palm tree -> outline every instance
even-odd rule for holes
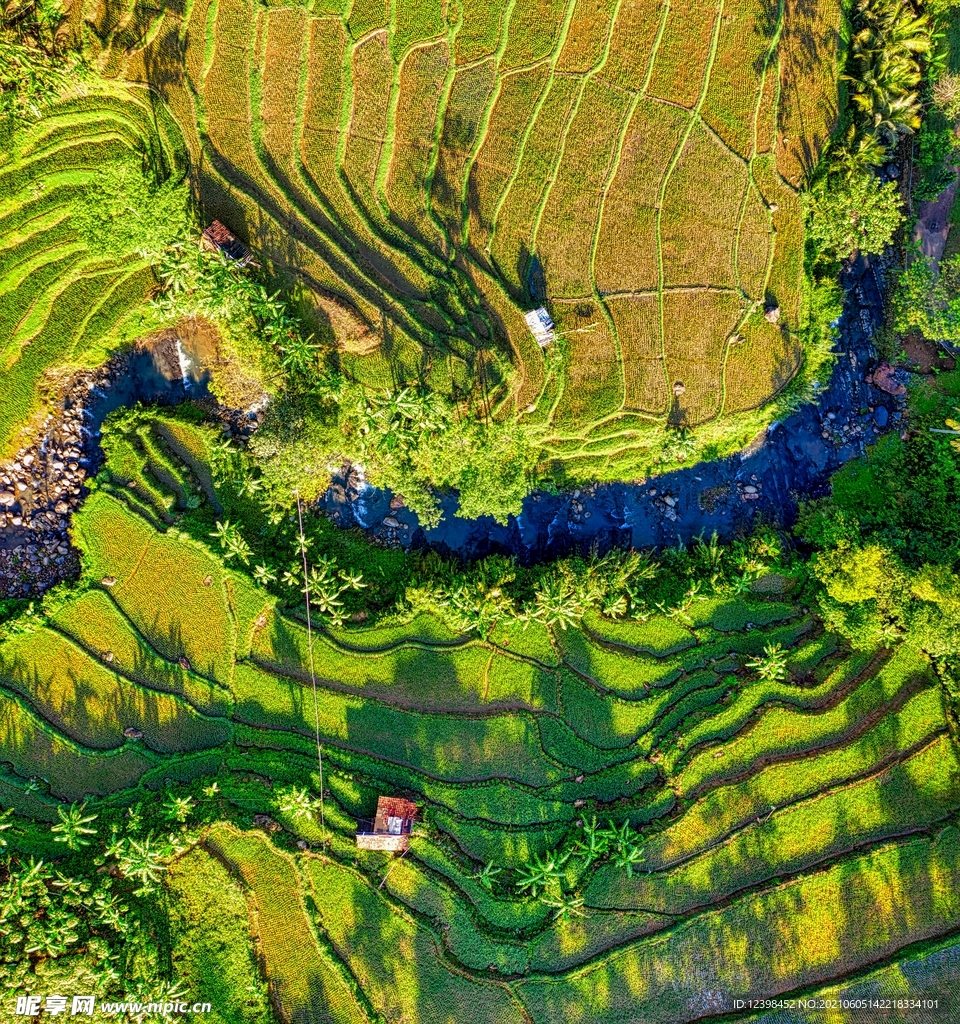
[[[290,814],[294,819],[309,819],[313,817],[317,806],[317,802],[306,789],[292,787],[279,795],[278,809],[282,812]]]
[[[642,848],[639,845],[631,844],[617,851],[614,857],[614,866],[618,868],[625,868],[628,877],[633,877],[634,869],[645,861],[645,855]]]
[[[747,662],[747,667],[756,671],[761,679],[768,682],[776,682],[785,680],[789,675],[788,662],[789,652],[779,643],[764,645],[764,655],[755,658]]]
[[[846,178],[852,178],[882,164],[887,158],[889,150],[878,132],[870,127],[851,125],[846,134],[843,143],[833,152],[831,160],[831,169]]]
[[[87,828],[86,825],[96,820],[97,814],[84,815],[85,804],[78,805],[73,804],[66,812],[62,806],[56,807],[60,822],[50,827],[54,835],[54,842],[64,842],[69,849],[75,851],[91,843],[85,836],[95,834],[95,829]]]
[[[907,94],[887,95],[879,99],[870,109],[869,127],[893,147],[901,135],[910,134],[920,127],[922,108],[916,91]]]
[[[317,353],[322,346],[315,344],[311,344],[309,339],[304,339],[298,334],[290,330],[291,323],[283,323],[277,322],[272,325],[273,329],[268,329],[265,333],[272,334],[288,333],[284,344],[280,346],[281,357],[280,361],[283,368],[289,375],[305,377],[316,371],[318,367],[318,360]]]
[[[523,865],[519,870],[520,877],[517,884],[519,891],[528,890],[536,897],[541,891],[549,886],[557,886],[561,883],[563,875],[562,868],[572,852],[568,850],[563,852],[557,851],[552,851],[542,856],[534,856],[529,864]]]

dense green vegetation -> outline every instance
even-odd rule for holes
[[[139,992],[145,963],[157,987],[168,984],[215,1003],[221,1020],[266,1020],[274,1013],[364,1021],[403,1012],[413,1019],[521,1019],[520,1005],[538,1021],[578,1015],[621,1021],[640,1004],[653,1020],[688,1020],[705,986],[733,986],[722,964],[738,962],[756,991],[774,993],[814,986],[942,936],[957,920],[954,877],[958,791],[951,652],[943,649],[960,538],[953,526],[960,458],[947,437],[926,431],[957,398],[955,377],[942,375],[916,392],[913,432],[890,438],[839,476],[833,497],[810,506],[798,531],[814,557],[771,530],[729,547],[707,542],[645,558],[621,553],[524,569],[498,558],[467,567],[376,548],[315,521],[305,531],[314,632],[306,632],[297,524],[276,514],[268,489],[255,487],[193,410],[123,412],[103,435],[108,465],[75,523],[85,575],[12,624],[0,648],[0,691],[8,765],[2,780],[11,880],[39,856],[79,884],[98,862],[112,866],[109,885],[136,909],[123,936],[83,912],[79,933],[28,965],[39,979],[89,969],[82,936],[95,934],[121,965],[97,992]],[[382,792],[409,794],[421,808],[416,838],[402,860],[356,851],[351,834]],[[623,980],[657,976],[687,964],[679,994],[655,984],[621,1003]],[[746,941],[773,950],[760,961],[719,958],[705,975],[699,948],[740,949]],[[908,481],[896,503],[874,499],[898,473]],[[787,905],[818,928],[783,932]],[[271,989],[254,980],[250,927]],[[214,889],[223,912],[212,924],[204,911]],[[316,728],[322,741],[323,787],[318,773]],[[927,510],[944,528],[932,542]],[[62,927],[41,911],[34,927]]]
[[[0,295],[6,332],[0,430],[5,445],[37,404],[46,370],[96,360],[151,328],[194,317],[219,329],[214,392],[238,408],[270,397],[265,421],[245,448],[225,442],[203,404],[116,412],[102,428],[104,464],[71,526],[82,574],[34,602],[4,603],[0,625],[0,970],[6,992],[207,1001],[217,1022],[323,1021],[680,1022],[728,1013],[733,999],[884,986],[902,963],[933,961],[950,987],[960,915],[960,447],[948,433],[960,404],[960,372],[913,385],[909,423],[838,473],[829,497],[807,504],[793,534],[765,525],[726,546],[709,537],[662,552],[595,551],[532,567],[498,556],[473,564],[376,547],[308,512],[335,456],[356,460],[433,523],[440,489],[457,488],[463,515],[507,517],[531,484],[630,473],[727,451],[763,421],[743,414],[780,390],[780,409],[798,400],[832,344],[836,259],[883,249],[903,222],[900,188],[873,173],[916,130],[917,201],[943,186],[956,101],[939,30],[950,6],[874,0],[852,8],[844,78],[851,98],[810,190],[805,252],[799,183],[833,126],[839,5],[653,5],[478,6],[198,3],[182,8],[78,4],[67,23],[54,7],[6,8],[0,44]],[[894,326],[949,331],[958,267],[915,260],[900,279]],[[353,836],[383,793],[410,797],[420,812],[405,856],[359,851]],[[186,170],[205,207],[254,240],[265,267],[245,271],[198,248]],[[542,355],[517,322],[521,309],[545,299],[567,335]],[[64,45],[68,26],[91,66]]]

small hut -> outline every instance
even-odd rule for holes
[[[546,348],[555,338],[555,325],[545,307],[542,306],[525,314],[525,320],[538,345],[542,348]]]
[[[403,798],[379,796],[376,814],[371,831],[358,830],[356,838],[358,848],[368,850],[403,852],[408,848],[410,836],[417,809],[417,805]],[[371,822],[361,822],[361,825],[369,825]]]
[[[237,239],[235,235],[219,221],[215,220],[202,232],[201,243],[205,249],[215,252],[220,252],[229,259],[237,263],[240,267],[244,267],[253,262],[253,255],[250,249]]]

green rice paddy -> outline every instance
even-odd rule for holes
[[[748,992],[757,998],[814,990],[869,969],[880,985],[888,965],[936,956],[960,924],[960,768],[942,691],[924,657],[910,648],[857,656],[801,609],[751,596],[700,601],[687,617],[620,623],[592,613],[577,631],[502,626],[489,642],[458,634],[425,613],[381,626],[319,629],[313,647],[317,699],[314,705],[304,622],[174,523],[194,482],[203,435],[187,424],[161,416],[138,434],[131,489],[119,475],[99,486],[75,519],[87,584],[33,630],[0,644],[0,742],[4,751],[3,800],[33,818],[51,817],[55,803],[99,795],[127,804],[215,782],[235,824],[216,824],[168,873],[185,973],[196,972],[204,942],[197,885],[225,885],[225,928],[248,914],[252,934],[202,957],[257,956],[270,979],[273,1004],[287,1020],[574,1021],[689,1021]],[[593,817],[640,830],[645,857],[633,876],[599,864],[582,879],[583,906],[567,917],[511,887],[514,873]],[[421,816],[408,855],[358,852],[352,834],[382,793],[402,793],[417,801]],[[293,784],[318,792],[316,721],[324,750],[324,821],[279,810],[274,793]],[[761,683],[743,665],[774,639],[789,647],[791,674],[780,683]],[[488,862],[503,870],[489,889],[477,877]],[[257,813],[273,816],[280,832],[253,828]]]

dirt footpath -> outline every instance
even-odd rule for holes
[[[917,223],[914,230],[913,240],[919,244],[921,252],[936,270],[942,257],[950,227],[949,216],[958,187],[958,180],[956,176],[953,183],[949,186],[935,199],[922,204],[917,211]]]

